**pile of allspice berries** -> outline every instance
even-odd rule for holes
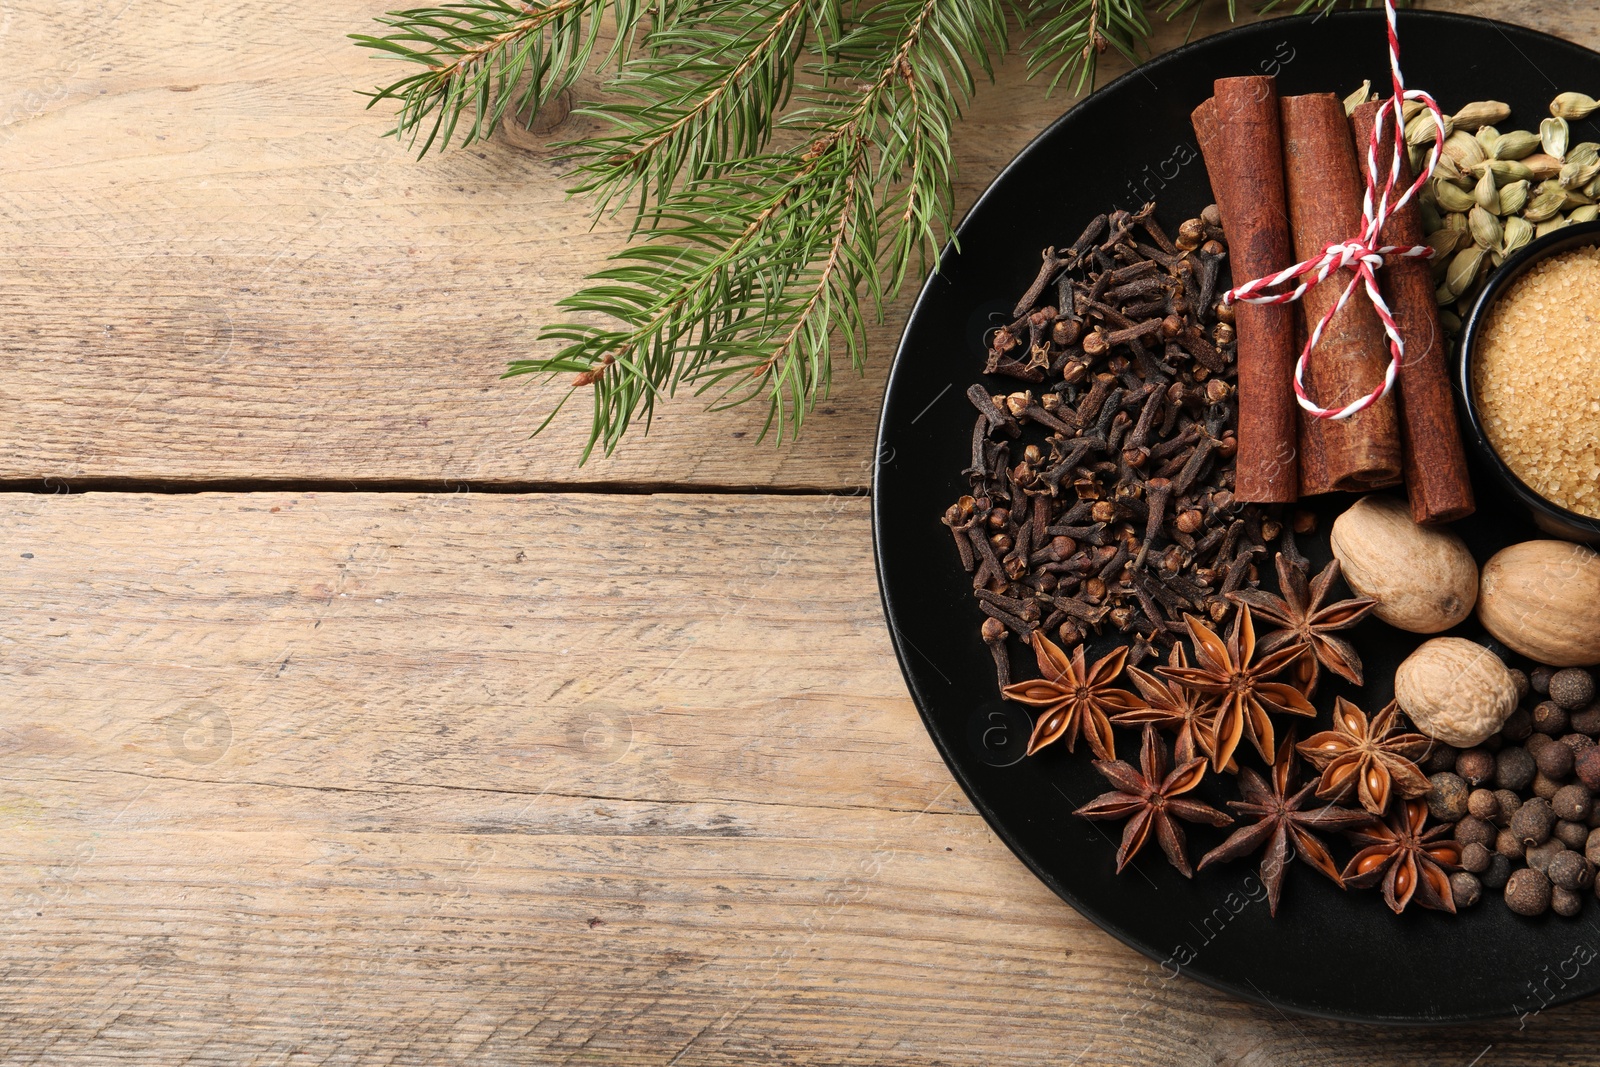
[[[1433,176],[1419,195],[1425,241],[1434,248],[1433,266],[1442,323],[1451,335],[1460,330],[1462,318],[1487,275],[1512,253],[1533,239],[1569,224],[1600,219],[1600,142],[1571,143],[1570,122],[1586,118],[1600,106],[1600,102],[1582,93],[1566,92],[1555,97],[1537,131],[1501,129],[1512,113],[1508,105],[1495,101],[1473,101],[1445,119],[1445,143]],[[1404,103],[1405,134],[1413,173],[1420,173],[1435,142],[1435,117],[1419,102]]]
[[[1600,707],[1594,674],[1582,668],[1537,668],[1530,672],[1511,671],[1521,702],[1499,731],[1477,748],[1462,750],[1440,745],[1422,763],[1431,776],[1427,804],[1434,819],[1455,823],[1454,836],[1462,847],[1461,870],[1450,877],[1457,909],[1477,904],[1485,890],[1502,891],[1508,906],[1519,915],[1534,916],[1550,910],[1568,918],[1581,912],[1586,894],[1600,894],[1595,875],[1600,859]]]

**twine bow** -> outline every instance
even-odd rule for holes
[[[1423,90],[1406,90],[1400,64],[1394,0],[1384,0],[1393,93],[1378,109],[1367,149],[1367,167],[1360,234],[1341,242],[1330,243],[1316,256],[1277,273],[1242,284],[1224,294],[1224,304],[1238,300],[1263,304],[1284,304],[1300,299],[1306,292],[1337,269],[1349,269],[1353,275],[1336,302],[1314,327],[1294,367],[1293,386],[1299,406],[1320,419],[1344,419],[1380,401],[1392,388],[1404,354],[1404,344],[1390,310],[1377,287],[1376,272],[1389,256],[1428,257],[1433,254],[1430,246],[1386,246],[1379,243],[1383,225],[1419,192],[1434,171],[1444,143],[1444,119],[1435,100]],[[1363,286],[1376,311],[1389,341],[1390,360],[1381,386],[1342,408],[1321,408],[1306,393],[1302,377],[1309,358],[1327,326],[1359,287]],[[1405,141],[1402,100],[1423,102],[1435,120],[1435,142],[1425,165],[1408,188],[1391,202],[1400,177]],[[1384,135],[1385,122],[1392,116],[1394,120],[1390,166],[1380,191],[1378,184],[1377,154]],[[1271,293],[1266,291],[1301,278],[1293,290]]]

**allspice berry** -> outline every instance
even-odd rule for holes
[[[1542,696],[1548,693],[1550,682],[1554,672],[1552,668],[1540,666],[1534,669],[1529,675],[1530,687],[1534,693]]]
[[[1480,875],[1480,880],[1485,888],[1497,891],[1503,889],[1507,883],[1512,869],[1510,860],[1505,856],[1496,854],[1491,859],[1489,867]]]
[[[1542,844],[1528,847],[1524,854],[1524,859],[1528,867],[1541,871],[1547,871],[1550,864],[1555,856],[1565,850],[1565,846],[1558,840],[1553,837]]]
[[[1506,747],[1495,756],[1496,766],[1493,784],[1499,789],[1525,790],[1530,784],[1537,769],[1534,756],[1524,747]]]
[[[1512,873],[1505,887],[1505,897],[1507,905],[1518,914],[1526,916],[1538,916],[1550,908],[1552,895],[1552,887],[1547,877],[1542,872],[1529,868],[1523,868]]]
[[[1551,858],[1546,873],[1553,885],[1564,889],[1576,891],[1587,887],[1593,882],[1594,868],[1590,862],[1576,852],[1564,851]]]
[[[1547,778],[1558,780],[1563,779],[1572,773],[1574,760],[1573,750],[1557,742],[1544,745],[1535,753],[1534,758],[1537,770]]]
[[[1539,845],[1548,839],[1555,820],[1555,815],[1549,803],[1540,797],[1526,801],[1512,818],[1509,829],[1523,845]],[[1460,827],[1458,823],[1457,836],[1460,841]]]
[[[1600,866],[1600,829],[1591,830],[1584,852],[1585,858]]]
[[[1491,846],[1497,835],[1496,829],[1488,822],[1468,815],[1457,821],[1454,831],[1454,837],[1463,847],[1476,841],[1487,846]]]
[[[1531,712],[1525,708],[1517,708],[1502,725],[1500,733],[1506,741],[1515,743],[1525,741],[1533,731]]]
[[[1565,782],[1565,777],[1559,779],[1549,777],[1541,772],[1536,774],[1531,787],[1533,794],[1537,797],[1550,801]]]
[[[1500,812],[1500,805],[1496,793],[1488,789],[1480,788],[1470,792],[1467,805],[1469,813],[1475,817],[1493,822],[1498,819]]]
[[[1460,753],[1459,749],[1436,741],[1418,764],[1424,772],[1430,774],[1454,769]]]
[[[1568,668],[1556,672],[1551,678],[1548,691],[1549,699],[1562,708],[1569,711],[1584,708],[1596,698],[1595,681],[1588,671],[1578,668]]]
[[[1494,794],[1499,805],[1499,814],[1493,821],[1500,827],[1508,826],[1510,821],[1523,802],[1522,798],[1514,791],[1503,789],[1497,789]]]
[[[1590,829],[1585,823],[1562,819],[1557,822],[1552,835],[1561,841],[1567,848],[1576,850],[1581,852],[1585,849]]]
[[[1557,887],[1551,887],[1551,909],[1561,916],[1567,918],[1576,917],[1582,910],[1582,897],[1575,892]]]
[[[1592,790],[1600,790],[1600,746],[1583,750],[1575,755],[1574,761],[1577,778]]]
[[[1529,677],[1526,672],[1513,668],[1510,673],[1519,702],[1526,699],[1531,689]]]
[[[1592,795],[1587,787],[1580,783],[1574,783],[1560,788],[1551,799],[1551,806],[1557,817],[1564,820],[1581,821],[1587,819],[1592,806]]]
[[[1493,846],[1496,854],[1518,863],[1523,862],[1527,846],[1525,846],[1510,828],[1498,831]]]
[[[1560,742],[1573,751],[1574,757],[1585,748],[1593,747],[1597,744],[1594,739],[1585,734],[1577,732],[1571,732],[1559,738]]]
[[[1583,709],[1572,713],[1569,718],[1571,729],[1592,737],[1600,735],[1600,702],[1595,702]]]
[[[1496,756],[1481,748],[1475,748],[1460,752],[1455,764],[1455,773],[1473,787],[1481,786],[1490,781],[1496,771]]]
[[[1429,779],[1431,787],[1425,798],[1431,816],[1438,822],[1455,822],[1467,814],[1468,787],[1463,778],[1451,772],[1442,772],[1434,775]]]
[[[1536,705],[1532,712],[1532,724],[1535,731],[1551,736],[1557,736],[1568,731],[1570,723],[1567,711],[1552,701],[1547,700]]]
[[[1494,853],[1480,843],[1475,842],[1464,847],[1461,854],[1461,865],[1466,871],[1477,874],[1485,871],[1490,865]]]
[[[1482,887],[1479,879],[1469,872],[1461,871],[1450,875],[1450,885],[1455,907],[1459,910],[1472,907],[1480,902],[1482,895]]]

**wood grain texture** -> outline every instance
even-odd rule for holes
[[[367,111],[357,93],[404,71],[352,46],[345,34],[368,31],[391,0],[275,0],[220,9],[199,3],[2,0],[0,14],[0,246],[9,252],[0,299],[0,391],[8,411],[0,427],[0,479],[284,479],[817,487],[865,486],[886,366],[918,286],[912,283],[870,337],[871,364],[864,380],[843,366],[798,443],[757,442],[765,409],[713,414],[691,396],[665,406],[648,439],[636,429],[614,460],[575,466],[589,423],[588,399],[576,398],[541,440],[527,439],[561,390],[498,378],[509,360],[526,356],[555,303],[623,244],[618,225],[590,226],[583,202],[564,198],[570,171],[541,140],[504,138],[418,161],[384,132],[392,120],[385,107]],[[958,143],[958,200],[964,209],[1018,150],[1073,100],[1027,81],[1016,58],[980,94]],[[1188,18],[1160,24],[1156,50],[1174,47],[1188,29]],[[558,140],[587,130],[576,116],[550,136]],[[1194,32],[1227,24],[1214,4]],[[1127,69],[1114,52],[1102,58],[1106,78]]]
[[[1553,1010],[1528,1021],[1446,1031],[1375,1030],[1293,1019],[1213,993],[1126,950],[1051,896],[995,839],[950,779],[904,695],[871,582],[865,501],[851,499],[339,494],[7,496],[0,505],[4,783],[0,785],[0,1063],[275,1064],[1330,1064],[1473,1063],[1585,1060],[1600,1005]]]

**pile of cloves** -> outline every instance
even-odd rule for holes
[[[977,411],[967,475],[971,489],[943,514],[986,619],[981,634],[994,653],[999,685],[1009,684],[1008,632],[1025,641],[1039,628],[1067,649],[1114,630],[1133,642],[1128,663],[1137,664],[1184,633],[1185,613],[1222,625],[1234,609],[1225,594],[1255,584],[1267,544],[1278,541],[1290,560],[1302,558],[1276,511],[1236,501],[1232,492],[1237,419],[1233,309],[1216,299],[1225,289],[1226,244],[1215,205],[1182,224],[1171,240],[1148,204],[1138,212],[1116,211],[1095,218],[1067,250],[1045,249],[1040,272],[1015,306],[1012,322],[993,331],[984,372],[1025,382],[1030,388],[999,395],[976,383],[966,393]]]

